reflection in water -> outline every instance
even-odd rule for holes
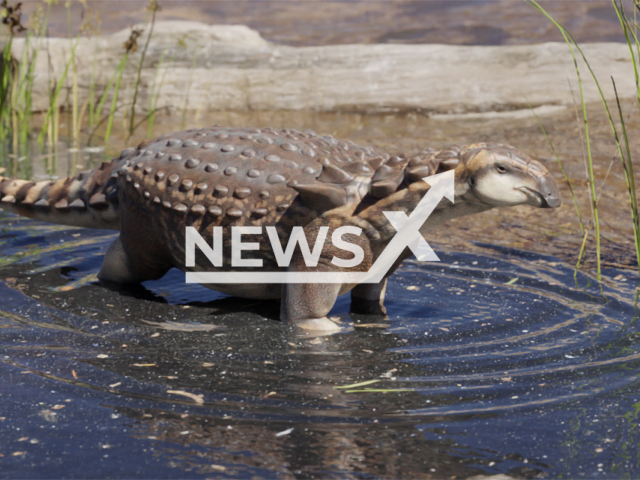
[[[56,475],[73,476],[82,460],[95,465],[94,475],[159,477],[342,476],[350,474],[394,477],[466,477],[476,474],[576,476],[600,471],[611,477],[637,473],[638,348],[631,288],[612,283],[600,290],[581,275],[576,289],[572,269],[553,258],[479,244],[482,254],[466,254],[437,249],[443,263],[424,265],[408,261],[393,278],[388,296],[389,319],[349,316],[346,298],[340,300],[332,313],[346,326],[344,333],[323,337],[311,337],[277,321],[277,303],[230,299],[197,285],[185,285],[180,271],[137,289],[109,290],[92,281],[113,233],[52,226],[3,214],[0,277],[1,417],[3,470],[14,476],[28,465],[46,472],[52,458],[57,458]],[[345,389],[336,387],[374,381]]]

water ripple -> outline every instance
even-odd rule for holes
[[[0,392],[4,400],[0,413],[29,438],[48,440],[46,454],[55,453],[53,437],[67,450],[79,447],[78,440],[62,440],[43,426],[56,425],[69,433],[108,428],[110,417],[121,429],[111,434],[126,464],[154,454],[145,475],[162,477],[166,465],[199,478],[223,470],[227,476],[291,474],[284,465],[303,459],[307,473],[360,471],[385,476],[382,468],[417,475],[438,471],[457,476],[487,473],[574,475],[600,468],[595,465],[606,461],[613,477],[633,471],[638,450],[628,450],[639,437],[635,426],[640,352],[630,274],[626,282],[613,280],[621,271],[606,271],[601,290],[591,278],[580,273],[574,282],[573,269],[554,258],[485,245],[482,256],[438,250],[442,263],[425,265],[408,261],[394,276],[387,292],[389,319],[348,315],[348,297],[340,298],[332,314],[346,327],[342,333],[326,337],[310,337],[277,321],[277,303],[231,299],[197,285],[185,285],[182,273],[173,270],[164,278],[141,287],[112,292],[95,283],[95,276],[112,233],[49,226],[4,215],[0,223],[8,233],[0,241],[3,254],[0,266]],[[607,457],[576,455],[582,449],[606,449]],[[429,461],[408,460],[406,455],[421,450]],[[260,467],[251,460],[257,455],[267,459]],[[531,435],[522,438],[517,428],[525,428]],[[38,442],[29,447],[38,454]],[[500,434],[509,441],[496,442]]]

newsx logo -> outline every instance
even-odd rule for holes
[[[186,271],[186,283],[210,283],[214,284],[235,283],[379,283],[405,249],[409,247],[419,261],[439,261],[438,257],[422,236],[419,230],[444,197],[454,203],[454,170],[423,178],[431,187],[409,216],[404,211],[382,211],[397,232],[367,272],[259,271]],[[285,248],[283,249],[275,227],[268,225],[265,229],[279,267],[288,268],[297,244],[307,267],[316,267],[329,232],[329,226],[320,227],[312,251],[308,243],[302,226],[294,226]],[[197,246],[214,267],[223,267],[223,227],[214,227],[211,246],[194,227],[186,227],[185,238],[185,264],[187,268],[195,268],[195,247]],[[242,252],[260,250],[259,242],[243,242],[241,236],[263,234],[263,226],[238,226],[231,228],[231,266],[239,268],[261,268],[264,262],[259,258],[242,258]],[[332,243],[337,248],[353,254],[353,258],[345,259],[334,256],[330,262],[340,268],[353,268],[364,260],[364,251],[359,245],[345,241],[343,235],[350,234],[359,236],[363,230],[354,226],[343,226],[334,230],[331,236]]]
[[[306,267],[313,267],[317,266],[329,230],[328,226],[320,227],[313,249],[311,251],[302,226],[293,226],[286,248],[282,248],[276,227],[267,225],[266,231],[279,267],[289,267],[296,245],[299,245]],[[195,267],[195,247],[196,245],[215,267],[223,267],[223,227],[217,226],[213,228],[213,243],[211,247],[199,233],[195,227],[186,227],[186,267]],[[231,267],[263,267],[263,260],[258,258],[246,259],[241,256],[243,251],[254,250],[259,250],[261,245],[257,242],[242,242],[242,235],[259,235],[263,233],[263,228],[259,226],[232,226],[231,231]],[[332,233],[331,240],[335,247],[355,254],[352,259],[346,260],[334,256],[331,261],[334,265],[345,268],[351,268],[360,264],[364,258],[364,251],[360,246],[346,241],[341,237],[346,234],[352,234],[359,236],[363,230],[354,226],[344,226],[338,228]]]

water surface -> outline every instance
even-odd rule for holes
[[[469,45],[498,45],[538,43],[548,41],[564,41],[556,28],[542,15],[523,0],[477,0],[339,1],[313,0],[291,1],[269,1],[265,0],[239,1],[161,0],[158,20],[188,20],[214,24],[246,25],[258,31],[265,39],[277,43],[299,46],[362,43],[431,43]],[[540,4],[568,29],[578,42],[625,41],[616,14],[609,0],[540,0]],[[126,10],[121,0],[109,1],[89,1],[88,7],[99,14],[101,21],[100,30],[105,33],[114,32],[145,21],[147,0],[126,0]],[[67,12],[62,2],[52,8],[49,31],[52,36],[68,36],[68,21]],[[71,15],[73,33],[79,28],[82,9],[79,2],[74,2]],[[39,2],[26,2],[22,9],[27,13],[33,12]],[[631,2],[625,2],[625,7],[631,10]]]
[[[483,244],[474,246],[483,253],[462,253],[434,244],[443,262],[428,264],[408,262],[392,277],[388,294],[389,318],[348,315],[348,297],[341,297],[330,316],[338,317],[345,331],[326,337],[312,337],[277,321],[278,305],[274,302],[235,300],[196,285],[184,285],[182,272],[173,271],[161,280],[116,293],[94,282],[103,254],[115,233],[55,226],[2,214],[0,285],[0,449],[3,478],[98,477],[158,478],[359,476],[463,478],[473,475],[504,473],[517,476],[622,477],[638,475],[639,349],[630,273],[608,270],[602,292],[590,276],[579,274],[575,285],[572,268],[552,257]],[[335,388],[375,380],[362,387]]]
[[[566,184],[561,184],[565,205],[554,212],[518,207],[454,221],[428,238],[443,261],[434,265],[408,262],[392,277],[387,297],[388,319],[348,315],[348,297],[341,297],[331,314],[345,327],[340,334],[313,338],[278,322],[277,303],[230,299],[198,285],[187,285],[177,270],[141,288],[112,291],[98,284],[94,279],[114,232],[55,226],[0,213],[0,476],[5,478],[98,477],[157,478],[265,477],[466,478],[475,475],[626,478],[639,476],[639,350],[633,290],[638,283],[621,167],[611,162],[613,147],[607,122],[594,106],[590,117],[603,226],[604,282],[598,285],[589,269],[572,277],[582,237]],[[524,2],[162,2],[161,18],[249,24],[270,41],[298,45],[377,42],[479,44],[512,44],[559,40],[554,29]],[[306,128],[395,152],[481,141],[512,143],[544,163],[560,183],[561,173],[535,120],[487,119],[440,121],[412,114],[371,116],[293,112],[218,113],[190,118],[187,128],[214,124]],[[143,139],[140,132],[130,141],[116,136],[107,148],[41,153],[36,149],[0,159],[6,174],[37,179],[73,176]],[[544,2],[580,41],[622,40],[608,1]],[[589,212],[579,127],[572,112],[542,118],[574,184],[583,216]],[[103,2],[87,2],[101,12],[105,33],[143,20],[143,2]],[[53,13],[51,34],[66,35],[66,14],[62,8]],[[158,118],[156,134],[179,129],[176,118]],[[587,242],[587,267],[595,266],[594,243]],[[638,127],[638,118],[630,117],[629,129]]]

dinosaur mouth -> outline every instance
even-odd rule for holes
[[[525,189],[534,194],[540,199],[540,208],[555,208],[560,207],[562,203],[561,196],[555,181],[550,175],[545,175],[537,178],[537,183],[536,188],[525,187]]]

